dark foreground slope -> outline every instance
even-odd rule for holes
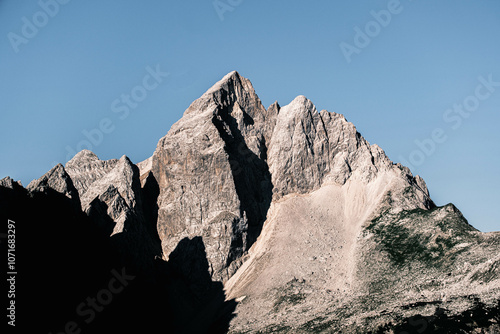
[[[202,239],[183,240],[177,247],[169,262],[151,256],[140,243],[141,238],[124,231],[109,237],[96,221],[82,212],[73,200],[52,189],[30,192],[15,183],[11,183],[12,187],[0,186],[0,218],[4,223],[9,219],[16,223],[16,328],[8,327],[9,332],[58,333],[76,330],[82,333],[226,333],[235,302],[225,301],[222,283],[211,282]],[[149,261],[149,266],[137,265],[136,257]],[[2,252],[6,255],[6,245],[2,238]],[[123,241],[133,244],[124,248]]]

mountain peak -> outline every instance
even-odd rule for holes
[[[77,190],[74,186],[71,178],[64,168],[62,164],[59,163],[50,170],[48,172],[38,179],[34,180],[27,185],[26,189],[32,192],[38,191],[39,192],[45,192],[48,188],[56,191],[75,201],[79,206],[79,196]]]
[[[2,186],[8,188],[13,189],[16,187],[22,187],[22,185],[20,181],[16,181],[9,176],[7,176],[0,180],[0,186]]]
[[[231,78],[240,78],[240,74],[235,70],[234,70],[230,72],[223,77],[220,81],[225,81],[230,79]]]
[[[309,100],[306,96],[302,95],[298,95],[295,99],[291,101],[289,105],[286,107],[295,109],[297,107],[305,106],[306,108],[314,105],[311,100]]]
[[[82,161],[95,161],[99,160],[98,156],[90,150],[84,149],[76,154],[72,159],[68,161],[66,165],[72,165]]]
[[[183,116],[190,115],[189,117],[207,112],[211,116],[215,105],[217,109],[223,109],[227,107],[232,107],[237,104],[243,110],[252,113],[256,112],[263,115],[265,110],[250,81],[246,78],[242,76],[236,71],[232,71],[226,75],[209,89],[199,98],[193,102],[185,112]]]
[[[227,74],[220,80],[216,83],[209,89],[207,91],[204,95],[210,95],[221,90],[229,91],[244,90],[250,91],[256,94],[249,80],[243,77],[236,71],[232,71]]]
[[[302,95],[298,95],[298,96],[294,98],[294,100],[290,103],[303,103],[307,101],[309,101],[306,96]]]

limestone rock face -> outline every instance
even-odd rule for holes
[[[324,110],[318,112],[312,102],[303,96],[298,96],[291,103],[280,110],[272,135],[268,155],[268,161],[272,177],[273,189],[273,198],[278,199],[288,194],[303,194],[316,190],[325,184],[331,184],[344,185],[348,179],[352,177],[358,179],[367,184],[374,180],[379,174],[388,173],[393,173],[403,180],[405,185],[411,189],[411,199],[414,207],[430,208],[432,205],[426,185],[419,176],[414,177],[409,170],[393,164],[378,145],[371,145],[361,136],[352,123],[348,122],[343,115],[328,112]],[[394,196],[395,201],[400,201],[398,196]],[[394,202],[391,208],[395,208]]]
[[[137,163],[137,167],[139,168],[139,172],[140,176],[141,186],[144,186],[145,182],[151,171],[152,165],[152,157],[149,158],[141,162]]]
[[[433,205],[424,182],[412,176],[409,170],[392,163],[377,145],[370,145],[342,115],[325,111],[318,112],[312,102],[302,95],[283,108],[276,102],[266,110],[257,96],[250,82],[235,72],[231,72],[211,88],[185,111],[184,115],[159,142],[151,162],[147,161],[140,164],[145,172],[150,168],[160,185],[158,229],[166,258],[182,238],[203,236],[213,279],[226,281],[240,265],[243,258],[260,233],[272,200],[277,200],[289,194],[304,194],[318,189],[325,184],[344,185],[350,177],[367,185],[379,175],[392,174],[397,184],[389,195],[392,199],[390,210],[429,208]],[[408,195],[403,198],[398,196],[405,191]]]
[[[145,211],[155,210],[155,207],[149,202],[157,200],[152,190],[147,193],[141,188],[140,173],[139,168],[124,155],[119,159],[101,160],[93,153],[89,151],[82,151],[65,165],[68,173],[77,185],[81,201],[81,209],[94,220],[106,234],[112,236],[123,254],[129,258],[135,267],[148,267],[156,256],[162,257],[156,230],[150,227],[156,225],[156,215]],[[150,185],[143,184],[146,189],[150,189]]]
[[[118,160],[114,159],[105,161],[101,160],[92,152],[88,150],[83,150],[75,155],[71,160],[67,162],[65,168],[72,179],[74,185],[80,194],[83,194],[94,181],[110,171],[116,164]]]
[[[22,185],[20,181],[16,181],[11,178],[12,177],[7,176],[0,180],[0,186],[11,189],[13,189],[17,187],[22,187]]]
[[[268,113],[255,93],[250,82],[233,71],[216,84],[186,110],[181,120],[174,124],[166,136],[161,139],[153,156],[152,171],[159,183],[160,193],[158,200],[159,211],[158,218],[158,230],[162,241],[164,254],[168,257],[180,240],[186,237],[203,236],[212,277],[219,280],[227,280],[239,265],[242,256],[258,236],[271,200],[271,179],[265,159],[266,145],[264,125]]]
[[[89,151],[82,151],[67,163],[66,168],[69,174],[77,186],[80,196],[82,210],[87,213],[99,209],[100,213],[104,208],[107,215],[113,221],[114,225],[111,235],[118,233],[123,231],[125,222],[130,215],[137,214],[140,209],[140,191],[139,172],[137,167],[125,156],[118,160],[114,159],[106,161],[102,161],[93,153]]]
[[[74,186],[72,180],[61,163],[54,167],[48,172],[44,175],[38,179],[30,182],[26,188],[30,191],[38,191],[43,192],[49,189],[54,190],[79,203],[79,195],[77,190]]]

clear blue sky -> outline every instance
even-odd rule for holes
[[[220,0],[217,11],[212,0],[184,1],[71,1],[56,8],[48,5],[45,15],[38,1],[0,0],[0,178],[9,175],[25,184],[49,171],[55,162],[67,162],[68,147],[74,149],[86,139],[81,131],[97,129],[103,119],[108,133],[96,137],[92,149],[101,159],[118,158],[125,153],[136,163],[152,155],[158,141],[181,116],[190,103],[228,72],[237,70],[251,81],[266,107],[276,100],[286,106],[296,95],[305,94],[319,108],[344,114],[370,143],[378,143],[394,162],[413,161],[412,171],[425,179],[436,203],[440,205],[452,202],[462,211],[471,224],[484,231],[500,230],[500,221],[498,213],[500,180],[499,161],[500,86],[478,87],[481,99],[475,98],[480,76],[500,83],[500,2],[495,0],[474,1],[458,0],[401,0],[398,6],[392,1],[308,1]],[[157,67],[170,75],[157,85],[148,77],[145,84],[152,90],[144,91],[143,78]],[[134,91],[139,103],[124,117],[122,95]],[[449,108],[465,102],[472,111],[465,118]],[[391,19],[381,14],[382,23],[376,23],[371,11],[379,12],[392,9]],[[347,61],[340,44],[358,48]],[[369,43],[356,33],[355,26],[371,35]],[[414,141],[427,142],[427,155]],[[434,129],[442,129],[437,141],[431,137]]]

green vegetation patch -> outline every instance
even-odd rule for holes
[[[448,214],[443,220],[435,221],[431,215],[438,208],[430,210],[424,210],[419,208],[414,210],[403,211],[397,214],[390,214],[386,213],[371,221],[367,230],[373,234],[380,245],[383,251],[385,251],[396,266],[403,266],[411,262],[418,261],[430,267],[440,267],[447,261],[453,260],[461,250],[451,250],[461,240],[456,236],[462,236],[465,232],[470,230],[470,226],[457,217],[450,217]]]

